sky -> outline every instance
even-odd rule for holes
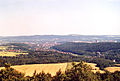
[[[120,0],[0,0],[0,36],[10,36],[29,35],[66,35],[70,34],[89,35],[120,35]]]

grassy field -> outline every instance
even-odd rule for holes
[[[32,76],[35,70],[36,70],[37,73],[39,73],[43,71],[46,73],[50,73],[53,77],[56,73],[57,72],[61,69],[62,72],[65,72],[67,64],[68,63],[58,63],[54,64],[38,64],[24,65],[20,65],[12,66],[12,68],[13,68],[20,72],[25,73],[25,76],[29,76],[27,75]],[[2,69],[2,68],[1,67],[1,69]]]
[[[72,63],[56,63],[54,64],[36,64],[26,65],[22,65],[10,66],[20,72],[25,73],[25,76],[32,76],[35,70],[36,70],[37,73],[39,73],[43,71],[46,73],[50,73],[53,77],[56,73],[57,72],[60,70],[64,73],[66,70],[71,68],[72,67]],[[96,64],[92,63],[85,63],[89,65],[93,68],[93,72],[102,71],[100,70],[99,69],[99,68],[94,66],[96,66]],[[1,67],[0,69],[3,69],[5,67]]]
[[[111,72],[120,71],[120,67],[108,67],[104,69],[108,71]]]
[[[107,67],[104,69],[110,72],[120,71],[120,64],[113,64],[117,67]]]
[[[116,66],[120,67],[120,64],[113,64]]]
[[[0,50],[4,50],[8,48],[8,46],[0,46]]]
[[[25,53],[19,52],[20,53],[14,52],[5,51],[9,48],[7,47],[17,47],[15,46],[0,46],[0,50],[3,50],[1,51],[0,52],[0,56],[15,56],[21,54],[27,54],[29,53]]]
[[[0,56],[15,56],[21,54],[29,54],[27,53],[23,53],[11,52],[6,52],[0,51]]]

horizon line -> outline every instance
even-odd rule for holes
[[[91,35],[93,34],[89,35],[91,34],[35,34],[33,35],[7,35],[3,36],[5,35],[1,36],[0,37],[10,37],[23,36],[44,36],[42,35],[47,36],[48,35],[48,36],[52,35],[55,36],[53,35],[64,36],[70,35],[73,36],[77,36],[81,35],[86,36],[120,36],[117,34],[118,35],[114,34],[110,35],[108,33],[107,35],[105,34],[100,35],[98,34]]]

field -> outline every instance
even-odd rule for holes
[[[36,70],[37,73],[39,73],[43,71],[46,73],[50,73],[53,77],[56,73],[57,72],[60,70],[64,73],[66,69],[70,69],[72,67],[72,63],[56,63],[54,64],[36,64],[26,65],[22,65],[10,66],[20,72],[25,73],[25,76],[32,76],[35,70]],[[96,64],[92,63],[88,63],[88,65],[92,66],[93,70],[93,72],[102,71],[100,70],[99,69],[99,68],[94,66],[96,66]],[[5,68],[3,67],[1,68],[0,69],[1,69]]]
[[[107,67],[104,69],[111,72],[120,71],[120,64],[115,64],[116,67]]]
[[[43,71],[46,73],[50,73],[53,77],[56,73],[57,72],[61,69],[62,72],[65,72],[67,64],[68,63],[58,63],[54,64],[38,64],[24,65],[20,65],[12,66],[12,68],[13,68],[20,72],[25,73],[25,76],[29,76],[27,75],[32,76],[35,70],[36,70],[37,73],[39,73]],[[1,69],[2,69],[2,68],[1,67]]]
[[[108,67],[104,69],[108,71],[111,72],[120,71],[120,67]]]
[[[8,48],[8,46],[0,46],[0,50],[4,50]]]
[[[27,54],[29,53],[25,53],[19,52],[20,53],[14,52],[5,51],[9,48],[7,47],[17,47],[15,46],[0,46],[0,50],[3,50],[1,51],[0,52],[0,56],[15,56],[21,54]]]
[[[114,65],[120,67],[120,64],[116,64]]]
[[[21,54],[29,54],[27,53],[22,53],[12,52],[8,52],[0,51],[0,56],[15,56]]]

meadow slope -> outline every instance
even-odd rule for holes
[[[25,76],[32,76],[35,71],[37,72],[35,73],[39,73],[43,71],[46,73],[50,73],[53,77],[56,73],[56,71],[57,73],[60,69],[63,74],[66,70],[71,68],[72,67],[72,63],[55,63],[53,64],[36,64],[22,65],[10,66],[20,72],[25,73]],[[97,64],[92,63],[84,63],[91,66],[92,67],[92,71],[94,72],[98,72],[98,70],[101,74],[102,73],[105,71],[101,71],[98,66],[97,68],[96,65]],[[3,69],[5,67],[1,67],[0,69]],[[80,62],[75,62],[78,63]]]

